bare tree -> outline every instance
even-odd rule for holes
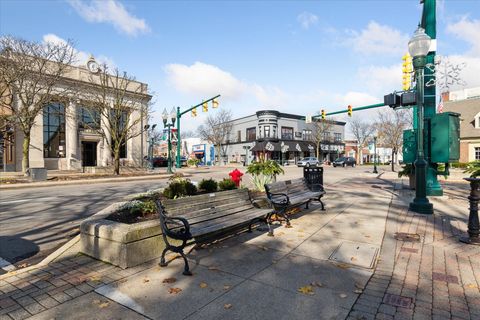
[[[95,131],[101,135],[108,146],[113,156],[114,174],[120,175],[120,159],[122,148],[126,145],[127,141],[142,134],[143,130],[141,123],[146,123],[150,112],[150,102],[151,97],[147,92],[146,86],[125,73],[121,74],[117,68],[110,74],[106,65],[103,65],[96,74],[90,75],[89,82],[81,92],[85,110],[90,113],[91,124],[87,124],[87,128]]]
[[[189,138],[193,138],[198,137],[198,132],[191,131],[187,130],[188,131],[185,131],[181,133],[181,137],[182,139]]]
[[[332,128],[334,123],[332,120],[328,120],[322,119],[318,117],[314,117],[312,121],[311,125],[310,125],[312,133],[311,139],[316,145],[316,155],[318,159],[320,159],[321,145],[322,142],[325,141],[326,133],[330,131]]]
[[[232,129],[233,125],[231,121],[232,118],[232,114],[230,110],[221,109],[218,113],[208,116],[204,124],[200,125],[198,129],[198,135],[203,139],[213,144],[214,144],[216,152],[219,156],[219,160],[225,155],[225,151],[221,146],[226,143],[230,136]]]
[[[363,164],[363,154],[362,150],[366,145],[367,142],[371,136],[375,131],[375,127],[372,123],[365,122],[358,118],[354,118],[350,123],[350,127],[351,131],[358,143],[359,155],[360,159],[360,164]]]
[[[0,114],[4,123],[21,130],[24,136],[22,152],[22,170],[25,174],[29,166],[29,151],[32,128],[35,124],[37,116],[42,113],[45,106],[52,101],[60,101],[66,97],[71,89],[68,85],[62,85],[65,76],[71,69],[71,65],[75,57],[75,51],[71,41],[60,43],[37,43],[10,36],[5,36],[0,39],[0,101],[2,101],[2,110]]]
[[[403,140],[403,132],[410,124],[410,118],[408,110],[400,110],[396,111],[390,110],[385,111],[378,111],[378,118],[376,125],[379,141],[384,146],[392,149],[392,153],[391,170],[394,171],[394,165],[398,160],[397,155],[399,151],[402,146]]]

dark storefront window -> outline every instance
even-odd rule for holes
[[[248,141],[252,141],[256,140],[256,128],[254,127],[252,128],[250,128],[246,129],[246,140]]]
[[[294,138],[294,132],[293,128],[289,127],[281,127],[281,139],[286,140],[293,140]]]
[[[44,155],[45,158],[58,158],[65,157],[65,106],[59,103],[52,103],[44,107],[43,112],[43,133]]]
[[[79,109],[78,119],[80,128],[91,129],[99,129],[100,127],[100,114],[96,111],[86,107],[81,106]]]

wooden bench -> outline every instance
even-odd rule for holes
[[[246,228],[251,232],[252,223],[265,221],[271,234],[270,218],[273,213],[273,209],[258,209],[250,199],[247,188],[231,190],[176,199],[170,199],[156,202],[163,234],[163,238],[166,246],[161,255],[160,266],[166,266],[165,254],[170,251],[181,254],[185,262],[184,275],[191,275],[188,262],[183,250],[187,245],[205,243],[215,240],[226,234]],[[167,238],[183,241],[180,245],[172,245]]]
[[[318,184],[309,186],[304,178],[292,179],[294,180],[281,181],[265,185],[265,189],[267,194],[267,197],[274,209],[276,214],[282,216],[286,221],[288,227],[290,227],[290,221],[286,212],[288,209],[305,204],[307,209],[310,202],[314,200],[319,201],[323,210],[325,210],[324,205],[321,199],[325,193],[323,186]]]

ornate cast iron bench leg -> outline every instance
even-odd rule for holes
[[[188,261],[185,254],[182,250],[186,247],[187,240],[182,240],[182,244],[179,246],[174,246],[169,243],[167,237],[163,233],[163,238],[166,245],[166,247],[163,251],[161,257],[159,265],[162,267],[166,267],[168,265],[165,260],[165,256],[166,252],[170,250],[171,251],[177,253],[178,253],[182,256],[185,265],[183,275],[191,276],[192,274],[189,269],[189,266]]]

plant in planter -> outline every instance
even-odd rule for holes
[[[256,190],[263,192],[265,191],[264,185],[273,182],[271,181],[276,181],[276,176],[285,172],[276,161],[270,160],[259,162],[254,162],[247,166],[247,173],[251,174],[253,178],[252,179],[255,186]]]
[[[410,189],[415,189],[415,174],[414,165],[412,164],[406,164],[401,168],[403,169],[398,172],[398,177],[400,178],[403,176],[408,176],[409,178],[409,183]]]
[[[470,177],[473,178],[479,178],[480,176],[480,161],[475,161],[468,163],[468,164],[464,172],[466,173],[470,173]]]
[[[228,178],[226,178],[224,179],[218,183],[219,189],[223,191],[226,190],[231,190],[236,189],[236,186],[234,181]]]
[[[179,178],[180,179],[175,179],[170,183],[168,187],[164,189],[163,194],[166,197],[170,199],[175,199],[181,197],[189,196],[193,195],[197,193],[197,188],[191,181],[187,179],[183,179]]]
[[[192,158],[187,160],[187,166],[192,167],[198,167],[198,165],[200,162],[200,160],[196,158]]]
[[[206,192],[213,192],[217,191],[218,187],[218,183],[214,180],[212,178],[208,179],[202,179],[198,186],[200,190],[202,190]]]

